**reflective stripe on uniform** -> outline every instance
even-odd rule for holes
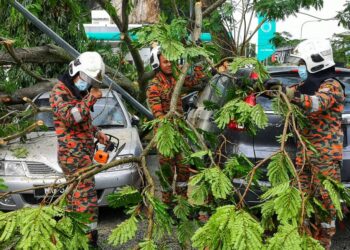
[[[314,96],[310,96],[312,101],[312,105],[311,112],[313,112],[319,110],[320,105],[320,101],[318,96],[316,96],[312,95]]]
[[[71,114],[72,114],[74,119],[76,123],[80,123],[83,119],[79,110],[77,107],[75,107],[71,109]]]
[[[187,187],[188,183],[186,182],[176,182],[176,186],[179,187]]]
[[[322,222],[321,225],[322,228],[327,228],[327,229],[331,228],[335,228],[335,220],[332,220],[330,224],[328,223]]]
[[[90,231],[97,229],[97,222],[95,222],[87,224],[87,226],[88,226]]]

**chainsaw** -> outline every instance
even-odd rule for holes
[[[105,135],[110,138],[109,139],[107,143],[103,149],[99,149],[98,145],[98,141],[95,142],[95,152],[94,159],[97,163],[106,164],[109,160],[112,161],[115,159],[124,148],[126,144],[126,143],[120,146],[120,140],[116,137],[112,135],[108,134]],[[110,160],[110,155],[114,155],[113,156]]]

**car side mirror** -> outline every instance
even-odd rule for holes
[[[138,126],[140,121],[140,118],[138,116],[134,115],[132,115],[131,120],[131,125],[134,126]]]

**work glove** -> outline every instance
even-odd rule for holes
[[[282,88],[282,92],[285,93],[289,100],[293,99],[295,97],[296,89],[297,88],[283,87]]]
[[[266,91],[267,90],[278,90],[282,88],[282,83],[277,79],[272,78],[265,80],[263,84],[263,85]]]

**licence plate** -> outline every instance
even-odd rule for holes
[[[35,189],[34,191],[34,195],[36,198],[53,197],[51,196],[57,197],[61,195],[65,190],[65,188],[56,189],[48,188],[41,188],[39,189]]]

